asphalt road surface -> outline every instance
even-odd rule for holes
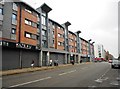
[[[77,64],[65,67],[53,69],[51,70],[47,70],[34,72],[21,74],[7,76],[3,76],[2,80],[3,84],[2,82],[3,87],[7,88],[16,87],[94,87],[119,87],[120,81],[120,73],[119,75],[120,70],[118,69],[111,69],[110,63],[106,62],[103,62],[99,63],[90,63],[86,64],[86,63],[81,64]]]

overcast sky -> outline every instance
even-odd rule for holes
[[[77,32],[75,31],[80,30],[83,32],[79,35],[83,38],[87,40],[92,39],[93,42],[94,40],[96,44],[103,44],[105,50],[110,52],[114,57],[117,57],[118,55],[118,1],[120,0],[22,0],[24,1],[31,5],[32,7],[36,8],[45,3],[50,6],[53,10],[49,13],[49,18],[50,18],[57,22],[61,24],[67,21],[71,22],[72,25],[69,28],[70,31]]]

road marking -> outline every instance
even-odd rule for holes
[[[60,76],[63,75],[71,73],[77,71],[75,70],[71,71],[70,71],[63,73],[59,74]]]
[[[109,69],[98,79],[102,79],[110,69]]]
[[[98,80],[95,80],[95,82],[100,83],[104,82],[100,79],[96,79]]]
[[[28,82],[15,85],[9,87],[11,88],[12,87],[16,87],[29,84],[37,82],[44,80],[46,80],[51,78],[53,77],[48,77],[44,78],[32,81]]]
[[[117,86],[119,85],[118,81],[114,81],[109,84]]]
[[[95,81],[95,82],[102,83],[104,81],[102,80],[107,80],[109,78],[107,77],[104,79],[102,79],[110,69],[108,69],[101,77],[96,80]]]

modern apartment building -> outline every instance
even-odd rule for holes
[[[2,70],[16,69],[19,68],[30,67],[30,65],[33,59],[35,62],[35,66],[48,66],[49,64],[49,60],[52,59],[53,61],[57,60],[59,64],[65,64],[70,63],[70,60],[74,60],[77,63],[79,63],[80,59],[87,61],[88,53],[89,53],[88,46],[88,42],[82,38],[79,37],[79,31],[75,33],[71,32],[68,28],[71,24],[71,23],[67,21],[66,23],[62,24],[62,25],[55,21],[48,18],[49,13],[52,9],[46,4],[45,3],[36,9],[35,9],[26,3],[21,1],[17,2],[14,0],[10,1],[12,2],[0,2],[0,44],[2,47]],[[92,45],[91,48],[92,50]]]
[[[105,58],[105,54],[103,45],[101,44],[95,44],[94,49],[95,58],[100,58],[104,59]]]
[[[84,62],[89,61],[88,57],[89,53],[89,48],[88,41],[84,40],[86,39],[80,38],[81,42],[81,60]]]
[[[40,36],[38,32],[39,22],[39,13],[37,11],[27,4],[23,2],[16,2],[12,1],[14,2],[5,2],[0,4],[2,11],[3,12],[1,17],[2,17],[1,31],[2,35],[0,39],[1,40],[2,48],[2,55],[3,59],[2,62],[3,66],[3,70],[6,69],[18,68],[29,67],[32,60],[35,60],[35,66],[38,66],[38,54],[36,50],[36,47],[39,41],[38,40],[39,36]]]

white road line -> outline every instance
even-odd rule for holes
[[[59,74],[60,76],[63,75],[71,73],[77,71],[75,70],[71,71],[70,71],[63,73]]]
[[[109,69],[98,79],[102,79],[110,69]]]
[[[107,77],[106,79],[102,79],[110,69],[108,69],[101,77],[96,80],[95,81],[95,82],[102,83],[104,81],[102,80],[107,80],[109,78]]]
[[[51,78],[53,77],[48,77],[40,79],[32,81],[31,81],[24,83],[19,84],[11,86],[10,85],[10,89],[12,87],[16,87],[29,84],[32,83],[38,82],[44,80],[46,80]]]

